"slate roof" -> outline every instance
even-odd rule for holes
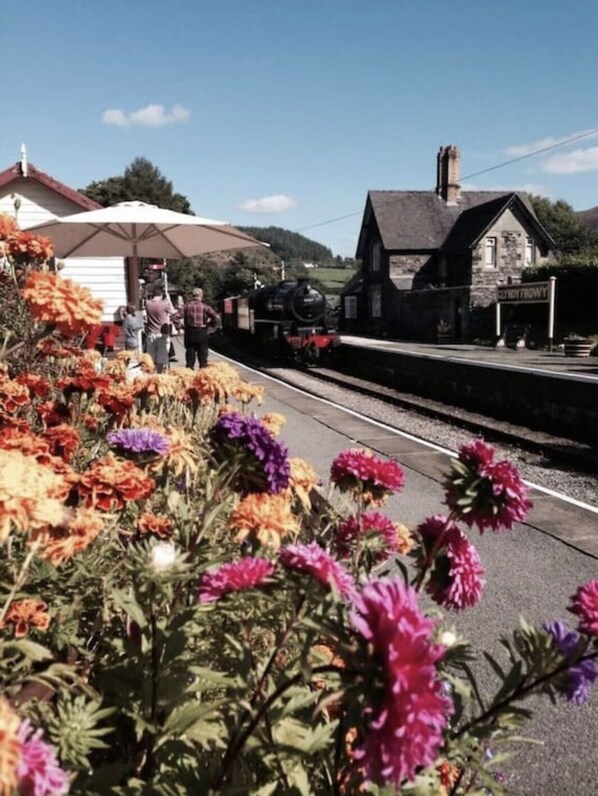
[[[371,209],[379,229],[384,249],[388,251],[432,251],[436,250],[453,251],[471,247],[499,215],[510,205],[516,205],[526,216],[546,245],[551,248],[555,245],[538,221],[526,194],[522,193],[498,191],[463,191],[457,204],[448,204],[433,191],[369,191],[357,253],[357,257],[361,257],[365,238],[364,232],[369,219]]]
[[[18,179],[29,179],[38,182],[56,192],[85,210],[100,209],[101,205],[85,196],[79,192],[67,186],[36,167],[32,163],[28,163],[27,170],[27,177],[23,177],[20,164],[18,161],[17,163],[0,173],[0,188],[5,186]]]

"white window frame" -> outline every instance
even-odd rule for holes
[[[381,244],[378,240],[372,244],[371,255],[371,260],[372,272],[379,272],[381,269]]]
[[[525,241],[525,256],[524,261],[526,266],[531,266],[535,264],[536,258],[536,253],[535,242],[533,238],[528,236]]]
[[[345,319],[357,319],[357,297],[353,295],[349,295],[344,297],[344,313]]]
[[[497,238],[492,236],[490,237],[486,237],[485,241],[484,264],[485,268],[496,268],[497,264]]]

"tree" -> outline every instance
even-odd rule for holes
[[[166,179],[159,169],[144,157],[137,157],[125,170],[124,174],[91,183],[80,192],[102,205],[107,206],[120,202],[137,200],[187,214],[193,214],[190,203],[186,197],[181,194],[174,192],[172,182]]]
[[[564,255],[578,254],[589,251],[598,244],[598,238],[594,232],[588,228],[584,222],[580,220],[571,206],[563,200],[551,201],[544,197],[530,195],[530,199],[538,219],[555,241],[559,254]]]

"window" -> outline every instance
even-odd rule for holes
[[[535,262],[535,244],[533,238],[527,236],[526,240],[525,253],[525,265],[533,265]]]
[[[376,242],[372,245],[371,254],[371,267],[373,272],[377,272],[380,271],[381,261],[381,246],[380,242]]]
[[[496,267],[496,261],[497,237],[487,237],[485,245],[485,267]]]
[[[382,316],[381,295],[381,290],[379,286],[372,289],[370,295],[370,314],[372,319],[379,318]]]
[[[357,296],[344,296],[344,314],[346,319],[357,319]]]

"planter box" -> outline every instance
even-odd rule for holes
[[[585,340],[564,340],[564,350],[565,356],[574,357],[589,357],[593,347],[593,342]]]

